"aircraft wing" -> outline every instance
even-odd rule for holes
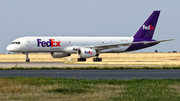
[[[175,39],[170,39],[166,40],[154,41],[143,41],[128,43],[114,44],[110,44],[102,45],[88,46],[77,46],[73,47],[73,50],[77,50],[81,48],[81,47],[95,49],[101,50],[111,48],[116,48],[120,46],[129,46],[133,44],[141,44],[139,43],[147,44],[158,43],[167,41],[171,41]]]
[[[96,46],[92,46],[89,48],[97,49],[101,49],[99,50],[104,49],[111,48],[115,48],[119,46],[128,46],[132,44],[141,44],[139,43],[147,44],[158,43],[167,41],[171,41],[175,39],[169,39],[167,40],[153,41],[144,41],[136,42],[128,43],[114,44],[100,45]]]

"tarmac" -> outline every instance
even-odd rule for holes
[[[145,66],[150,67],[154,66],[158,67],[162,67],[162,65],[127,65],[129,64],[125,65],[119,65],[103,64],[64,64],[64,62],[0,62],[0,67],[6,68],[10,67],[8,68],[15,67],[28,67],[26,68],[31,67],[63,67],[61,68],[66,67],[96,67],[94,66],[99,67],[106,67],[104,66],[109,67],[118,67],[122,66],[129,67],[143,67]]]
[[[169,78],[174,79],[180,78],[180,70],[164,70],[160,69],[162,70],[0,70],[0,77],[42,77],[59,78],[64,78],[87,79],[114,79],[123,80],[140,79],[148,79],[146,78],[155,79],[165,79]]]
[[[170,70],[165,70],[161,69],[163,70],[0,70],[0,77],[18,77],[16,76],[25,77],[43,77],[62,78],[67,78],[86,79],[120,79],[124,80],[139,79],[144,79],[148,78],[155,79],[164,79],[168,78],[175,79],[180,78],[180,70],[174,70],[168,69]],[[61,68],[66,67],[92,67],[96,66],[101,67],[107,66],[108,67],[112,66],[116,67],[120,66],[137,67],[143,67],[144,65],[112,65],[104,64],[106,65],[88,64],[64,64],[64,62],[0,62],[0,67],[6,68],[11,67],[22,67],[26,68],[31,67],[57,67]],[[145,65],[147,66],[153,66],[151,65]],[[153,65],[156,66],[158,65]]]

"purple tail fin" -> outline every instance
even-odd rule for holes
[[[161,11],[154,11],[144,23],[133,37],[136,38],[151,39],[152,39],[156,26],[160,12]]]

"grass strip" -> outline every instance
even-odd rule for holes
[[[154,67],[156,66],[152,67],[146,67],[148,66],[140,67],[122,67],[124,66],[116,67],[108,67],[104,66],[106,67],[91,66],[89,67],[16,67],[6,68],[0,67],[0,70],[121,70],[128,69],[126,70],[131,69],[180,69],[180,66],[175,66],[169,67],[171,66],[167,67],[166,66],[160,67]]]
[[[157,80],[151,79],[145,79],[137,80],[139,79],[127,80],[107,80],[103,79],[95,80],[88,80],[84,79],[80,80],[78,79],[56,78],[50,78],[38,77],[34,78],[30,77],[7,77],[3,78],[0,78],[0,101],[14,100],[12,101],[26,100],[55,101],[66,101],[73,100],[71,101],[88,100],[98,100],[102,101],[106,100],[117,101],[128,101],[135,101],[147,101],[145,100],[152,101],[156,100],[161,101],[178,101],[180,98],[180,79],[161,79]]]

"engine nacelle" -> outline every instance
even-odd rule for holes
[[[54,58],[60,58],[70,56],[72,55],[68,53],[58,52],[51,52],[51,57]]]
[[[80,58],[87,58],[97,56],[99,55],[99,52],[94,49],[85,48],[81,48],[77,50],[77,53]]]

